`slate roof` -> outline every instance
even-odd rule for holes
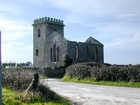
[[[86,43],[95,44],[104,46],[103,45],[103,44],[97,40],[90,36],[85,42]]]

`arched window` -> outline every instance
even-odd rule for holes
[[[56,45],[54,45],[53,48],[53,54],[54,62],[56,62]]]
[[[78,60],[79,56],[79,50],[77,45],[76,47],[76,60]]]
[[[40,37],[41,36],[40,29],[38,29],[38,37]]]
[[[59,47],[57,47],[57,61],[59,61]]]
[[[95,61],[98,62],[98,50],[96,46],[95,51]]]
[[[52,47],[50,50],[50,59],[52,63]]]
[[[87,60],[88,62],[89,54],[89,50],[88,46],[86,46],[86,50],[87,56]]]
[[[38,56],[39,52],[37,48],[36,52],[36,56]]]

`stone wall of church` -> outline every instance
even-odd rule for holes
[[[42,24],[38,24],[40,25],[35,25],[33,31],[33,63],[35,67],[39,67],[40,68],[44,67],[44,50],[45,38],[46,40],[45,35],[45,31],[46,27]],[[38,35],[38,31],[40,34],[40,36]],[[39,31],[40,30],[40,33]]]
[[[45,53],[46,51],[44,59],[45,61],[45,67],[60,67],[62,64],[62,60],[65,54],[67,54],[67,41],[63,36],[56,32],[54,32],[49,38],[46,42]],[[55,52],[55,56],[54,54]]]
[[[80,43],[69,41],[68,42],[68,55],[73,59],[73,63],[88,62],[97,62],[102,63],[104,62],[103,55],[103,46],[101,45],[94,44],[84,43],[78,42]]]

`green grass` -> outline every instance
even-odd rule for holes
[[[70,101],[64,98],[60,97],[58,98],[61,100],[50,102],[46,102],[48,103],[43,102],[39,102],[25,103],[20,101],[20,99],[21,93],[15,92],[14,92],[11,90],[4,88],[2,88],[2,99],[3,105],[70,105]]]
[[[140,88],[140,83],[138,82],[132,82],[118,81],[113,82],[111,81],[95,81],[95,79],[90,78],[82,79],[74,78],[70,78],[69,76],[65,76],[60,80],[65,81],[72,82],[85,83],[90,84],[103,85],[116,86],[132,87]]]

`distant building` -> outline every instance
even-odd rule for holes
[[[42,68],[47,67],[53,67],[57,66],[58,67],[62,65],[62,60],[65,54],[72,58],[73,62],[73,63],[90,62],[96,62],[103,63],[104,61],[104,55],[103,44],[101,43],[97,40],[92,37],[90,37],[84,42],[78,42],[70,41],[65,38],[64,37],[64,25],[62,20],[57,19],[48,17],[43,17],[45,18],[41,18],[34,20],[33,27],[33,65],[36,67]]]

